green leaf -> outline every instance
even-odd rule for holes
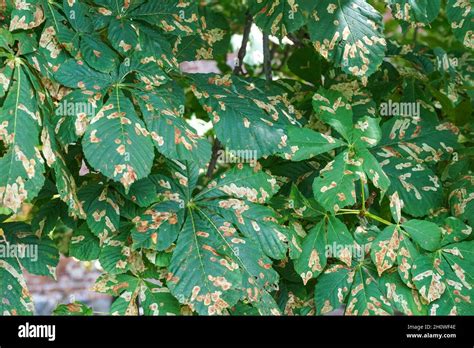
[[[81,302],[76,301],[76,302],[71,303],[67,304],[61,304],[56,307],[53,311],[52,315],[65,316],[92,316],[93,312],[92,308],[88,307],[88,306]]]
[[[438,162],[446,157],[458,148],[457,135],[458,129],[450,123],[440,123],[433,114],[426,113],[421,117],[393,117],[382,125],[382,138],[375,150],[378,156],[388,159],[395,157],[400,157],[420,163],[429,163]]]
[[[466,239],[471,236],[472,231],[472,227],[463,223],[462,221],[454,217],[449,217],[444,220],[443,226],[442,224],[441,228],[442,234],[441,245],[446,245],[451,243],[460,242]]]
[[[203,166],[208,163],[211,156],[211,146],[208,141],[198,136],[194,130],[188,125],[182,115],[185,103],[183,90],[173,83],[172,84],[164,86],[155,92],[139,94],[139,103],[147,128],[150,132],[151,137],[157,150],[168,158],[183,161],[193,161]]]
[[[17,30],[28,30],[36,27],[40,25],[44,20],[44,16],[43,11],[40,5],[34,0],[26,0],[21,2],[15,2],[14,8],[11,14],[11,18],[10,25],[9,29],[11,32]]]
[[[70,256],[74,257],[79,260],[83,261],[87,261],[98,260],[100,253],[100,243],[98,238],[92,234],[87,225],[88,224],[83,224],[77,229],[72,234],[69,246],[69,252]]]
[[[382,287],[379,284],[376,276],[370,267],[358,266],[360,267],[356,267],[354,276],[345,311],[345,315],[389,315],[393,314],[393,310],[387,299],[384,295]]]
[[[60,66],[55,75],[55,79],[61,84],[67,87],[74,88],[78,88],[84,90],[96,92],[102,90],[112,84],[112,77],[108,74],[98,72],[90,68],[81,61],[77,61],[73,59],[69,59]]]
[[[216,179],[211,180],[203,190],[196,194],[196,199],[200,199],[224,197],[232,197],[255,203],[266,203],[278,191],[279,187],[275,179],[270,175],[264,172],[258,163],[254,166],[248,165],[238,165],[233,167],[228,171],[220,176]]]
[[[472,260],[474,245],[472,241],[468,242],[457,243],[446,246],[442,249],[430,254],[420,256],[416,259],[412,270],[413,276],[413,281],[417,287],[422,297],[430,304],[428,312],[432,315],[443,315],[472,314],[472,305],[471,300],[473,293],[474,280],[472,277],[472,270],[474,266]]]
[[[405,21],[413,25],[417,23],[429,24],[438,16],[440,9],[441,4],[441,0],[388,0],[389,4],[392,10],[392,15],[397,19]]]
[[[390,301],[393,307],[400,312],[406,315],[427,315],[427,306],[422,301],[418,292],[414,289],[407,287],[402,281],[397,272],[389,271],[382,276],[380,280],[381,286],[388,301]]]
[[[391,194],[398,192],[400,199],[403,203],[402,211],[416,217],[421,217],[426,215],[431,211],[439,207],[442,202],[442,189],[439,177],[433,173],[433,171],[425,166],[412,161],[394,157],[385,160],[380,163],[383,170],[389,178],[391,184],[387,192]]]
[[[451,191],[449,195],[449,203],[453,216],[457,217],[464,220],[467,220],[470,225],[474,227],[474,201],[472,198],[474,195],[474,176],[467,175],[462,177],[456,182],[455,182],[451,188]]]
[[[371,249],[371,257],[375,265],[376,265],[379,276],[385,271],[389,269],[393,266],[396,261],[398,251],[400,244],[400,236],[401,232],[397,225],[392,225],[386,227],[375,239],[372,244]]]
[[[342,0],[335,2],[321,2],[316,5],[311,14],[308,26],[310,37],[316,50],[325,58],[333,62],[347,73],[362,78],[363,81],[367,81],[367,77],[374,73],[382,62],[386,46],[386,42],[383,33],[382,16],[369,4],[364,0]]]
[[[474,285],[473,270],[474,266],[473,262],[474,250],[474,245],[472,241],[453,244],[442,249],[442,254],[444,258],[440,266],[444,272],[442,280],[446,286],[446,290],[439,299],[430,303],[429,310],[430,315],[473,315],[473,311],[472,300],[474,293],[473,289]]]
[[[102,243],[110,236],[118,231],[120,220],[120,209],[117,200],[117,196],[111,188],[98,184],[91,184],[84,186],[79,192],[79,197],[83,205],[84,210],[86,214],[86,220],[92,234],[98,237]]]
[[[187,219],[179,236],[169,269],[168,284],[172,294],[182,303],[188,305],[200,314],[205,315],[222,314],[239,300],[242,283],[242,275],[238,264],[228,255],[233,251],[223,249],[224,245],[220,241],[221,236],[216,234],[216,230],[211,228],[208,221],[190,211]]]
[[[32,315],[34,310],[34,305],[25,280],[21,272],[21,269],[15,260],[9,260],[11,263],[0,257],[0,310],[3,315]]]
[[[93,68],[99,71],[104,73],[108,73],[115,69],[117,65],[118,58],[114,51],[101,41],[101,37],[90,35],[84,35],[81,39],[80,49],[84,59],[86,63],[90,65]]]
[[[166,288],[162,286],[159,279],[153,279],[153,282],[128,274],[122,274],[115,276],[104,274],[95,283],[94,290],[102,293],[106,293],[116,297],[111,307],[111,315],[138,315],[140,306],[142,308],[145,315],[176,315],[180,313],[180,307],[178,302],[174,299]]]
[[[305,237],[301,246],[302,250],[301,254],[295,263],[295,269],[303,280],[305,286],[309,280],[313,278],[317,278],[325,268],[327,262],[326,249],[327,239],[326,230],[326,222],[323,220],[309,231],[307,236]]]
[[[442,234],[441,230],[437,225],[433,223],[428,221],[418,220],[410,220],[403,223],[401,226],[409,235],[414,241],[424,249],[430,251],[437,250],[440,246],[441,238]]]
[[[38,194],[44,183],[44,162],[39,151],[39,139],[41,118],[37,99],[27,75],[29,75],[24,66],[15,66],[14,79],[3,104],[0,109],[0,140],[6,146],[7,150],[0,159],[0,201],[0,205],[9,208],[15,212],[20,208],[24,201],[33,199]]]
[[[5,232],[13,234],[22,229],[23,224],[2,224],[0,228],[0,312],[4,315],[31,315],[34,311],[34,305],[32,301],[32,297],[27,287],[26,281],[22,273],[22,269],[19,263],[19,258],[16,257],[17,251],[21,251],[16,244],[6,239]],[[25,248],[24,250],[24,256],[27,256]]]
[[[133,248],[137,249],[142,247],[162,251],[170,247],[177,237],[184,220],[184,211],[182,206],[178,203],[174,201],[165,201],[152,206],[144,212],[141,216],[137,217],[133,220],[136,226],[132,231]]]
[[[224,148],[241,153],[243,157],[254,159],[279,152],[287,147],[287,142],[286,126],[296,124],[297,111],[290,103],[285,91],[274,85],[268,86],[263,80],[253,79],[244,79],[240,77],[227,75],[223,76],[206,74],[195,74],[191,76],[191,88],[202,107],[208,114],[214,125],[217,136]]]
[[[124,226],[119,232],[119,233],[112,236],[105,240],[104,244],[101,248],[101,251],[99,257],[100,264],[105,271],[110,274],[122,274],[132,269],[136,268],[141,269],[141,258],[138,258],[136,252],[132,251],[130,239],[130,226]]]
[[[320,175],[313,181],[313,191],[315,199],[328,211],[336,211],[347,206],[353,205],[356,201],[355,186],[354,182],[359,178],[360,167],[361,163],[352,159],[348,151],[338,154],[334,160],[330,162],[320,171]]]
[[[94,117],[88,126],[82,142],[85,155],[89,163],[107,177],[120,182],[127,190],[136,181],[149,175],[154,157],[153,145],[148,132],[137,115],[131,102],[117,87],[102,108]]]
[[[56,267],[59,261],[59,252],[54,242],[47,236],[39,238],[31,232],[31,226],[20,222],[13,222],[0,225],[4,232],[4,241],[6,242],[1,244],[6,248],[2,248],[3,254],[17,259],[22,267],[32,274],[44,276],[50,276],[56,280]]]
[[[456,38],[461,42],[468,48],[474,48],[474,33],[473,35],[474,26],[472,18],[474,18],[474,12],[472,2],[468,1],[448,0],[446,6],[446,15]]]
[[[354,277],[355,271],[347,266],[340,264],[334,264],[325,269],[325,270],[318,278],[314,291],[316,312],[318,315],[330,313],[343,305],[351,288]]]
[[[317,155],[328,152],[336,148],[343,146],[343,142],[328,135],[322,134],[307,128],[289,127],[288,130],[288,138],[287,143],[290,149],[289,153],[285,153],[285,158],[294,161],[299,161],[309,159]]]
[[[276,1],[265,0],[261,1],[254,1],[250,2],[250,13],[254,16],[254,20],[258,27],[262,29],[263,32],[282,38],[288,35],[288,33],[292,33],[304,26],[307,20],[308,13],[314,5],[309,0],[288,0]]]
[[[152,25],[157,25],[165,32],[172,35],[184,36],[192,34],[196,32],[198,27],[198,3],[191,1],[161,0],[163,1],[147,1],[142,5],[130,12],[130,16],[138,20],[142,20]]]
[[[402,281],[410,288],[416,288],[412,280],[412,271],[415,259],[420,255],[419,251],[415,246],[413,242],[404,234],[400,234],[400,243],[398,252],[397,256],[398,272]]]
[[[400,221],[402,216],[401,214],[401,210],[403,206],[403,202],[404,201],[400,200],[399,195],[397,191],[396,191],[391,195],[389,196],[390,202],[389,207],[394,221],[398,224]]]
[[[200,25],[197,29],[195,34],[190,36],[178,37],[174,45],[173,51],[177,59],[181,62],[185,61],[206,60],[210,60],[225,57],[229,48],[230,38],[230,28],[226,18],[220,13],[213,11],[207,6],[199,6],[199,17]]]
[[[230,222],[246,237],[254,243],[260,245],[261,249],[270,257],[276,259],[280,259],[284,258],[288,249],[286,231],[283,226],[278,224],[276,213],[270,208],[265,206],[233,198],[227,199],[215,200],[211,202],[203,202],[199,204],[217,213]]]

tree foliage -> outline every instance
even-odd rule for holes
[[[110,314],[125,315],[248,315],[322,315],[343,307],[345,315],[474,315],[474,212],[473,141],[473,3],[469,0],[349,0],[327,1],[293,0],[243,0],[239,1],[143,0],[0,0],[0,313],[17,315],[34,314],[34,306],[24,273],[55,277],[60,254],[82,261],[98,261],[103,271],[93,290],[114,296]],[[252,22],[263,34],[263,65],[244,64]],[[93,315],[93,311],[81,302],[58,304],[55,315]],[[219,73],[189,73],[182,69],[184,61],[213,61]],[[241,33],[240,52],[231,54],[231,36]],[[203,133],[193,127],[192,117],[211,124]]]

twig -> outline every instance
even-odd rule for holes
[[[237,56],[238,60],[234,68],[234,74],[242,74],[244,73],[243,68],[243,62],[247,52],[247,47],[249,39],[251,29],[253,21],[253,17],[248,13],[247,12],[246,21],[243,34],[242,43]]]
[[[264,64],[264,71],[267,82],[271,82],[273,80],[272,71],[272,55],[270,51],[270,43],[268,34],[263,33],[263,44]]]
[[[218,159],[219,155],[219,151],[222,149],[222,145],[218,139],[219,138],[215,137],[212,149],[212,154],[208,169],[206,176],[210,179],[212,177],[217,164]]]

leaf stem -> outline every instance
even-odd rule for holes
[[[369,212],[365,212],[364,216],[365,216],[380,222],[388,226],[393,225],[392,223],[380,217]]]

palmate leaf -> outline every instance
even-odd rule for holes
[[[82,142],[85,156],[90,164],[106,176],[121,183],[127,189],[136,181],[149,175],[154,157],[153,145],[144,124],[138,117],[130,100],[126,98],[122,91],[117,88],[109,95],[109,98],[102,108],[92,119],[87,129]]]
[[[106,44],[102,40],[100,36],[92,34],[94,27],[88,13],[87,5],[78,1],[72,1],[63,0],[63,9],[66,16],[74,31],[71,42],[60,42],[71,50],[74,56],[78,47],[80,54],[87,64],[98,71],[106,73],[111,72],[117,65],[118,61],[118,57],[114,51]],[[63,39],[68,36],[60,33],[59,37]],[[57,27],[65,31],[63,27]]]
[[[261,28],[263,32],[282,38],[288,34],[296,31],[306,24],[309,12],[315,5],[309,0],[283,0],[279,1],[259,0],[252,0],[250,3],[250,11],[254,17],[255,23]]]
[[[153,180],[158,183],[159,196],[166,200],[153,206],[144,214],[135,220],[136,226],[131,233],[135,246],[161,250],[167,247],[178,236],[169,267],[168,284],[172,294],[182,303],[188,305],[199,314],[210,315],[227,313],[241,298],[245,298],[263,314],[276,314],[280,310],[268,292],[273,290],[278,277],[268,256],[282,258],[286,253],[286,234],[284,228],[277,223],[275,214],[270,208],[259,205],[269,200],[278,187],[271,176],[262,172],[260,168],[246,165],[235,167],[209,183],[207,187],[194,194],[197,178],[196,168],[175,162],[171,171],[173,178],[154,176]]]
[[[366,116],[359,119],[353,125],[353,112],[351,106],[340,92],[333,90],[327,90],[320,88],[313,98],[313,106],[319,118],[337,131],[347,143],[348,149],[340,153],[320,171],[320,175],[313,181],[313,192],[316,199],[327,211],[335,211],[355,203],[355,181],[360,180],[365,183],[368,177],[377,188],[381,189],[383,194],[389,187],[390,181],[377,160],[368,149],[374,147],[381,138],[381,132],[378,124],[379,120],[371,117]]]
[[[474,26],[473,21],[474,15],[474,11],[472,1],[448,0],[446,6],[446,14],[449,22],[456,38],[461,42],[468,48],[474,48],[474,32],[473,34]]]
[[[332,2],[319,2],[312,11],[308,25],[310,37],[316,50],[324,57],[342,68],[344,72],[357,76],[366,82],[368,76],[375,72],[383,60],[386,44],[383,32],[382,16],[369,4],[364,0],[341,0]]]
[[[36,95],[33,91],[33,87],[28,76],[29,72],[24,65],[16,64],[14,70],[11,86],[0,109],[0,140],[8,150],[0,159],[0,170],[2,174],[0,178],[0,205],[16,212],[25,200],[34,198],[40,190],[44,182],[44,162],[39,151],[39,139],[41,120],[40,112]],[[13,61],[7,64],[15,64]]]
[[[202,107],[208,114],[214,125],[217,136],[224,147],[234,151],[248,151],[254,159],[286,150],[287,144],[286,126],[297,124],[296,119],[300,116],[295,108],[291,106],[286,92],[275,85],[268,87],[263,80],[253,79],[245,79],[240,77],[227,75],[223,76],[207,74],[189,75],[192,90]]]
[[[441,0],[389,0],[388,2],[391,7],[393,16],[397,19],[405,21],[414,25],[417,23],[428,24],[432,22],[438,16],[440,9],[441,4]]]

